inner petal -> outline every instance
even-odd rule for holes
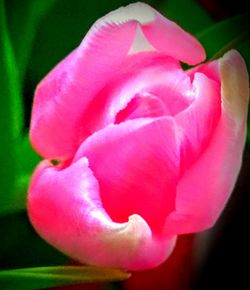
[[[165,106],[168,113],[168,115],[174,116],[188,108],[193,101],[193,89],[188,85],[184,82],[180,82],[177,86],[173,76],[174,83],[173,84],[169,77],[168,79],[168,83],[166,84],[158,84],[151,87],[147,89],[149,91],[154,94],[158,96],[159,99],[161,99]],[[189,78],[188,81],[189,83]]]
[[[121,85],[112,92],[113,96],[111,106],[111,112],[115,112],[117,107],[120,106],[120,110],[116,116],[115,123],[121,122],[127,119],[132,119],[142,117],[156,117],[166,115],[174,116],[185,109],[190,106],[194,99],[194,92],[190,77],[178,66],[174,60],[168,58],[159,63],[155,60],[154,65],[147,67],[142,71],[140,71],[132,78],[124,78]]]
[[[143,118],[126,121],[116,125],[112,125],[96,133],[87,139],[79,149],[75,159],[85,156],[88,158],[90,166],[99,183],[101,196],[104,207],[113,220],[117,222],[122,222],[127,220],[128,216],[135,214],[141,215],[155,233],[159,233],[162,229],[168,214],[174,210],[175,206],[175,197],[179,168],[179,147],[174,122],[171,117],[161,117],[153,119],[147,119]]]
[[[140,93],[142,94],[137,94],[128,104],[127,106],[116,115],[115,123],[120,123],[126,120],[144,117],[157,117],[167,115],[169,115],[169,112],[161,99],[149,93]]]
[[[212,135],[218,123],[221,111],[220,86],[217,82],[209,78],[203,74],[198,72],[194,74],[193,86],[193,90],[195,97],[195,99],[189,107],[175,116],[175,120],[179,128],[179,135],[182,143],[181,148],[181,167],[183,172],[193,164],[201,153],[205,150],[209,143]]]
[[[82,125],[79,131],[86,136],[88,136],[110,124],[119,123],[127,119],[139,118],[143,116],[150,116],[175,115],[189,106],[193,102],[191,79],[182,69],[178,61],[172,58],[153,51],[148,52],[142,52],[127,56],[116,75],[109,84],[102,89],[90,105],[83,116]],[[132,111],[136,111],[132,116]],[[85,120],[88,120],[87,125]]]

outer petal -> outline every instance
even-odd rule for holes
[[[116,223],[112,221],[103,208],[100,198],[98,184],[90,169],[88,167],[88,162],[86,158],[81,158],[80,160],[65,169],[62,169],[54,167],[46,161],[42,162],[38,167],[33,177],[29,191],[28,206],[30,219],[36,230],[50,243],[66,254],[83,263],[95,264],[101,266],[109,266],[122,268],[131,270],[135,270],[153,267],[163,262],[173,249],[175,242],[175,237],[170,237],[163,239],[153,237],[150,229],[146,222],[138,215],[133,215],[129,217],[129,221],[124,223]]]
[[[221,91],[222,97],[222,111],[219,123],[212,139],[207,149],[193,166],[186,173],[183,177],[178,187],[176,206],[176,211],[170,215],[166,225],[166,232],[171,233],[184,233],[198,231],[211,227],[216,220],[223,209],[231,193],[241,166],[242,153],[244,146],[246,134],[246,122],[249,97],[249,86],[247,70],[244,62],[238,52],[234,51],[229,51],[223,58],[219,60],[219,66],[222,85]]]
[[[105,87],[121,69],[124,60],[134,47],[139,51],[150,50],[152,46],[159,52],[177,59],[192,64],[202,61],[205,56],[203,49],[196,39],[184,31],[174,23],[166,19],[148,5],[141,3],[135,3],[117,10],[100,19],[95,24],[84,39],[80,46],[63,61],[41,82],[36,90],[32,115],[30,136],[32,144],[40,154],[46,158],[59,158],[63,159],[70,158],[85,137],[102,127],[100,124],[88,124],[89,120],[85,115],[86,109],[94,103],[102,107],[106,105],[106,100],[95,99],[98,94],[105,94]],[[139,49],[136,42],[141,42],[143,38],[143,33],[146,38]]]
[[[176,194],[176,187],[179,175],[179,145],[175,125],[172,118],[164,117],[152,119],[137,119],[125,122],[118,125],[110,126],[96,133],[85,141],[80,148],[75,159],[85,155],[89,160],[90,166],[99,182],[100,188],[100,192],[104,207],[113,219],[120,222],[126,221],[127,217],[135,213],[143,217],[149,225],[152,231],[158,235],[162,234],[163,225],[168,214],[174,210]]]
[[[159,13],[155,9],[154,11],[155,17],[154,21],[146,23],[142,26],[142,30],[147,39],[150,44],[158,50],[163,52],[167,55],[171,56],[176,59],[189,64],[194,65],[201,62],[205,60],[206,55],[204,50],[201,44],[190,34],[185,31],[179,26],[175,23],[164,17]]]
[[[39,85],[36,91],[33,106],[30,135],[32,144],[41,155],[47,158],[67,158],[72,156],[83,137],[83,133],[82,127],[85,123],[84,116],[84,112],[95,96],[112,78],[119,69],[121,63],[129,50],[136,33],[137,23],[132,21],[119,25],[108,22],[104,17],[96,22],[79,47],[74,51],[53,70],[48,75]]]
[[[150,6],[139,2],[138,3],[134,3],[116,10],[115,13],[110,12],[109,18],[115,21],[127,21],[127,19],[134,19],[140,22],[142,31],[148,43],[157,50],[160,51],[169,56],[192,65],[202,62],[205,58],[205,52],[201,44],[191,35],[185,31],[175,23],[166,18]],[[147,44],[147,49],[150,49]]]

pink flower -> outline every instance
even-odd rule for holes
[[[124,268],[130,270],[140,270],[154,267],[162,263],[172,252],[178,235],[206,230],[215,223],[231,193],[240,169],[246,131],[246,122],[249,90],[247,70],[243,60],[237,51],[230,51],[220,59],[200,65],[184,72],[179,61],[195,66],[206,58],[204,49],[196,39],[146,4],[136,3],[112,12],[96,22],[78,47],[51,71],[39,85],[35,93],[30,132],[32,144],[46,160],[38,165],[31,182],[28,199],[28,209],[31,222],[41,236],[64,253],[83,263]],[[51,159],[60,160],[58,165],[52,164]]]

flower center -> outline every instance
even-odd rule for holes
[[[120,110],[116,116],[115,121],[116,124],[120,123],[126,120],[131,119],[146,117],[157,117],[167,115],[169,115],[167,108],[161,99],[150,93],[146,93],[136,94],[136,95],[127,105],[124,109]]]

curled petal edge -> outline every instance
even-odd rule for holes
[[[57,158],[61,160],[65,160],[72,157],[80,144],[88,134],[95,130],[90,124],[86,123],[85,116],[85,112],[99,92],[110,82],[126,57],[135,37],[138,24],[135,20],[120,25],[100,19],[94,24],[78,47],[52,70],[38,85],[35,94],[32,112],[30,135],[31,142],[34,147],[44,158]],[[98,58],[99,55],[105,55],[105,58]],[[63,126],[64,130],[60,130]]]
[[[179,234],[197,232],[210,228],[214,225],[225,206],[232,192],[238,176],[241,167],[243,151],[246,137],[246,125],[249,97],[249,85],[247,68],[243,59],[239,53],[235,50],[231,50],[222,57],[219,61],[219,72],[221,80],[221,114],[219,122],[207,148],[201,155],[197,161],[187,172],[180,181],[176,201],[176,211],[170,214],[166,221],[165,228],[167,234]],[[206,179],[197,178],[203,173]]]
[[[237,122],[245,122],[247,117],[249,98],[249,78],[246,65],[243,59],[237,50],[230,50],[220,59],[219,66],[219,70],[221,78],[221,82],[222,86],[221,88],[222,100],[222,105],[223,109],[231,118]]]
[[[133,3],[125,7],[122,7],[110,13],[103,18],[118,24],[134,20],[140,22],[140,28],[137,36],[134,41],[135,51],[154,50],[158,50],[165,53],[167,55],[191,65],[197,64],[205,60],[206,55],[204,49],[197,39],[185,31],[174,22],[168,19],[162,15],[153,8],[145,3],[137,2],[138,3]],[[142,33],[145,39],[143,41]]]
[[[98,184],[96,180],[88,166],[87,158],[83,157],[75,163],[64,169],[54,167],[47,161],[41,162],[34,174],[29,191],[28,203],[29,215],[31,222],[38,233],[46,240],[67,255],[80,262],[101,266],[119,267],[128,270],[141,270],[157,266],[163,262],[171,253],[175,245],[176,237],[172,235],[170,236],[159,237],[153,236],[151,230],[148,225],[142,217],[136,214],[130,216],[128,222],[122,223],[116,223],[111,220],[102,206],[98,190]]]

